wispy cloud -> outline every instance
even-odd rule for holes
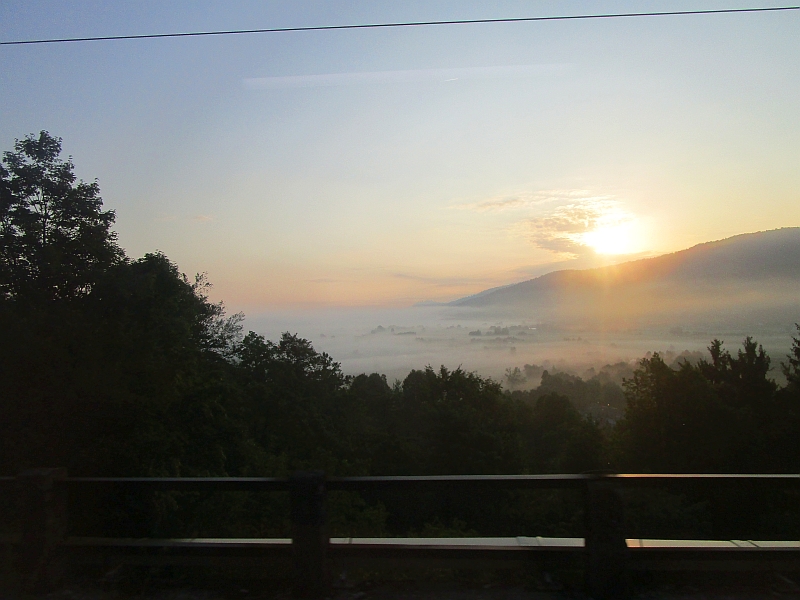
[[[593,196],[590,191],[579,189],[554,189],[552,190],[541,190],[533,192],[520,192],[500,195],[484,200],[476,202],[452,205],[451,208],[479,212],[518,210],[530,208],[553,203],[560,203],[572,201],[579,199],[583,200],[594,199],[605,199],[606,197]]]
[[[215,217],[211,215],[200,214],[193,217],[193,221],[200,222],[204,223],[214,221]]]
[[[439,287],[459,287],[473,285],[489,285],[491,282],[485,279],[475,278],[453,277],[441,277],[418,275],[399,272],[389,274],[394,278],[414,281]]]
[[[530,199],[517,196],[506,196],[487,200],[479,202],[466,204],[456,205],[451,208],[470,210],[478,212],[501,211],[526,208],[532,204]]]
[[[463,80],[478,79],[514,78],[547,75],[559,73],[569,66],[561,64],[544,64],[542,65],[516,65],[481,67],[425,69],[335,73],[310,75],[275,76],[243,79],[243,85],[246,89],[257,90],[338,86],[364,84],[424,82],[435,82],[450,83]]]

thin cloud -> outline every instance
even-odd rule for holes
[[[562,71],[569,65],[555,64],[545,64],[541,65],[521,65],[478,67],[380,71],[335,73],[311,75],[301,75],[249,78],[243,79],[243,87],[250,90],[266,90],[300,88],[342,86],[364,84],[402,83],[425,82],[451,82],[472,79],[516,78],[554,74]]]
[[[531,236],[534,244],[538,247],[559,254],[569,254],[577,256],[588,254],[593,254],[594,252],[590,247],[573,240],[568,237],[559,235],[545,235],[538,233]]]
[[[593,196],[590,191],[581,189],[554,189],[552,190],[542,190],[534,192],[522,192],[493,197],[483,201],[454,205],[450,208],[462,210],[469,210],[477,212],[484,212],[514,210],[519,210],[552,203],[571,202],[577,199],[586,200],[605,200],[607,196]]]
[[[200,222],[204,223],[214,221],[215,217],[211,215],[207,215],[201,214],[193,217],[193,221]]]
[[[394,278],[414,281],[431,285],[438,287],[458,287],[472,285],[486,285],[488,280],[482,279],[454,277],[436,277],[417,275],[398,272],[389,274]]]
[[[452,208],[466,210],[470,210],[478,212],[501,211],[526,208],[532,204],[528,199],[514,196],[508,197],[496,198],[480,202],[453,206]]]

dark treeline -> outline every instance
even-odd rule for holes
[[[568,398],[573,406],[583,414],[595,419],[601,427],[606,428],[615,424],[623,416],[625,405],[625,394],[621,386],[625,376],[633,377],[633,368],[627,363],[619,363],[615,365],[606,365],[598,374],[591,368],[586,379],[564,371],[551,371],[537,365],[525,365],[524,370],[527,376],[522,376],[520,368],[508,369],[506,373],[506,380],[512,389],[510,393],[512,398],[523,400],[529,403],[534,403],[542,396],[554,394]],[[525,391],[513,390],[538,377],[539,381],[538,387]],[[624,377],[614,377],[621,372]]]
[[[227,316],[223,306],[210,301],[205,277],[188,278],[159,251],[133,260],[116,243],[113,211],[103,211],[98,185],[75,180],[72,162],[60,159],[60,140],[44,132],[18,141],[0,165],[0,472],[10,476],[30,467],[64,466],[75,476],[283,476],[295,470],[318,469],[332,475],[567,473],[600,470],[639,472],[800,472],[800,338],[782,368],[789,383],[781,388],[770,378],[770,358],[750,337],[734,355],[713,340],[709,360],[670,366],[657,354],[643,360],[621,387],[600,377],[587,381],[561,374],[543,374],[540,387],[529,392],[504,392],[499,383],[461,369],[416,369],[391,386],[381,374],[345,376],[331,356],[316,351],[308,341],[287,333],[276,343],[241,328],[242,315]],[[578,499],[554,493],[540,494],[534,507],[526,494],[506,494],[492,496],[398,499],[332,494],[332,528],[343,533],[510,532],[538,535],[575,533]],[[84,530],[157,535],[197,533],[271,535],[286,534],[286,499],[231,495],[201,499],[191,494],[162,494],[142,499],[111,495],[82,498]],[[693,496],[662,495],[638,502],[660,506],[665,529],[689,522],[705,532],[713,523]],[[613,407],[622,417],[610,424],[601,407]],[[771,514],[786,514],[786,502],[777,499]],[[796,515],[774,521],[797,528]]]

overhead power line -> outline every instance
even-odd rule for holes
[[[800,10],[800,6],[779,6],[773,7],[722,9],[624,13],[569,15],[533,17],[454,20],[403,22],[360,24],[288,27],[253,29],[187,32],[152,34],[124,35],[3,41],[0,45],[21,45],[100,41],[212,36],[291,32],[366,29],[475,24],[576,20],[691,15],[745,13],[788,11]]]

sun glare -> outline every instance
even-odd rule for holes
[[[627,254],[635,251],[634,234],[634,224],[630,222],[611,226],[602,226],[595,230],[584,233],[581,237],[581,242],[590,247],[599,254]]]
[[[533,233],[533,239],[541,247],[559,252],[578,254],[588,249],[602,255],[616,255],[631,254],[642,251],[647,244],[644,221],[624,207],[623,203],[609,196],[595,196],[582,199],[556,208],[544,216],[532,219],[528,223]]]

